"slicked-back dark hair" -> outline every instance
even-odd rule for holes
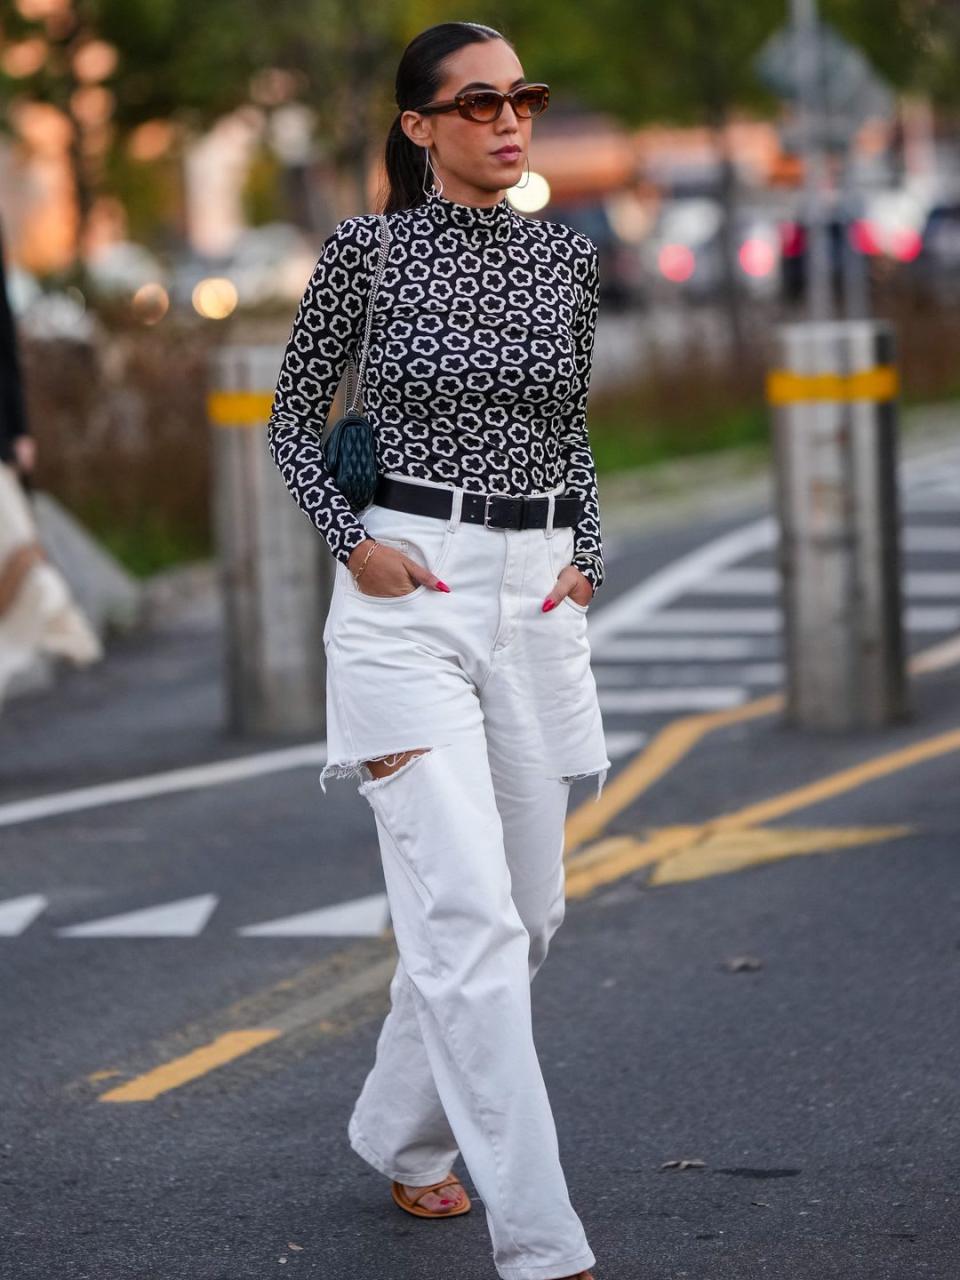
[[[395,81],[395,99],[399,109],[387,135],[384,158],[389,190],[381,212],[389,213],[425,203],[424,178],[426,166],[425,149],[413,142],[403,131],[400,120],[403,111],[413,109],[434,99],[443,77],[443,60],[466,45],[497,39],[510,43],[500,32],[484,24],[469,22],[445,22],[428,27],[409,42],[400,58]]]

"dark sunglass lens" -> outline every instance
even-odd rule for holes
[[[476,92],[466,96],[466,107],[474,119],[483,121],[493,119],[496,114],[500,99],[498,94],[490,92]]]
[[[514,100],[518,114],[525,115],[536,115],[546,106],[547,94],[544,89],[526,89],[518,92]]]

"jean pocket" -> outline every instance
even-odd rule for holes
[[[568,594],[562,598],[561,603],[565,603],[578,612],[585,614],[589,609],[589,604],[581,604],[572,599]]]
[[[451,534],[445,522],[438,520],[436,528],[411,527],[405,530],[402,535],[395,532],[388,535],[381,533],[367,525],[369,533],[377,542],[395,548],[432,573],[438,574],[449,549]],[[354,597],[375,605],[397,605],[411,600],[434,588],[421,583],[398,595],[379,595],[363,591],[351,574]]]
[[[572,526],[557,526],[551,537],[545,537],[548,562],[555,581],[561,571],[572,563],[574,544],[574,531]],[[575,611],[585,615],[589,609],[589,604],[579,604],[566,594],[561,601]]]

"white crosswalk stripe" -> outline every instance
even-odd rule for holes
[[[59,935],[65,937],[176,937],[196,936],[204,929],[218,901],[217,894],[203,894],[197,896],[57,929]]]
[[[775,634],[780,632],[782,625],[781,612],[776,608],[695,609],[673,608],[636,620],[631,629],[681,635],[693,633]]]
[[[742,686],[712,686],[704,687],[674,688],[598,691],[598,697],[602,711],[607,714],[680,712],[722,709],[739,705],[747,699],[748,691]]]
[[[700,664],[655,665],[636,668],[623,665],[611,666],[594,663],[594,673],[601,688],[635,687],[641,683],[646,687],[670,686],[679,688],[688,685],[705,685],[712,676],[721,675],[725,681],[745,685],[780,685],[784,677],[784,665],[778,662],[719,667]]]
[[[743,609],[670,609],[638,620],[632,625],[638,630],[675,633],[680,634],[695,632],[721,632],[761,634],[778,634],[782,628],[782,617],[780,609]],[[960,607],[930,607],[920,606],[905,610],[905,626],[914,632],[946,631],[960,626]]]
[[[378,893],[346,902],[238,929],[237,934],[250,937],[267,937],[378,936],[385,928],[390,918],[386,894]]]
[[[715,574],[694,589],[694,593],[700,595],[714,595],[772,596],[779,593],[781,586],[781,576],[777,569],[764,567],[732,568]],[[924,571],[908,571],[904,577],[904,587],[906,595],[913,598],[945,597],[960,596],[960,573]]]
[[[46,897],[40,894],[29,894],[0,902],[0,937],[14,937],[25,931],[30,925],[46,908],[48,901]]]
[[[705,580],[693,589],[695,594],[740,595],[773,595],[780,590],[780,575],[776,569],[764,567],[730,568],[713,575]]]
[[[626,636],[608,639],[592,645],[595,667],[598,661],[636,663],[649,661],[682,662],[693,660],[720,661],[746,659],[764,654],[765,642],[745,637],[690,637],[674,636],[664,639],[657,637]]]
[[[912,571],[905,574],[905,588],[907,596],[913,598],[924,598],[939,597],[946,598],[960,596],[960,573],[931,571]]]
[[[903,531],[901,542],[904,550],[909,553],[960,553],[960,529],[940,526],[907,526]]]
[[[779,529],[776,517],[763,517],[722,536],[667,565],[590,616],[591,649],[602,709],[606,716],[662,716],[734,706],[753,696],[752,690],[783,687],[787,675],[782,658],[783,626],[781,569],[777,561]],[[949,633],[960,628],[960,576],[947,563],[935,570],[922,564],[905,565],[903,623],[907,634]],[[960,469],[955,448],[945,457],[928,458],[921,468],[911,464],[903,469],[904,508],[912,503],[920,510],[960,513]],[[921,525],[904,522],[900,544],[905,554],[960,553],[960,530],[943,521]],[[717,607],[705,598],[716,597]]]

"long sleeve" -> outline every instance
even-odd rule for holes
[[[298,506],[312,521],[336,558],[345,562],[351,551],[369,535],[336,484],[325,463],[320,439],[348,358],[357,358],[364,328],[367,302],[379,252],[378,222],[375,214],[362,214],[340,221],[327,239],[298,307],[284,354],[267,429],[268,448]]]
[[[3,242],[0,237],[0,458],[7,460],[13,457],[12,443],[18,437],[29,433],[23,401],[21,376],[15,326],[6,291]]]
[[[582,515],[574,531],[574,552],[572,563],[590,580],[595,592],[604,579],[600,514],[595,464],[589,440],[586,421],[587,400],[599,307],[599,254],[594,244],[587,259],[581,298],[573,326],[574,350],[574,388],[563,416],[560,438],[560,448],[565,470],[564,482],[567,490],[580,496],[584,503]]]

